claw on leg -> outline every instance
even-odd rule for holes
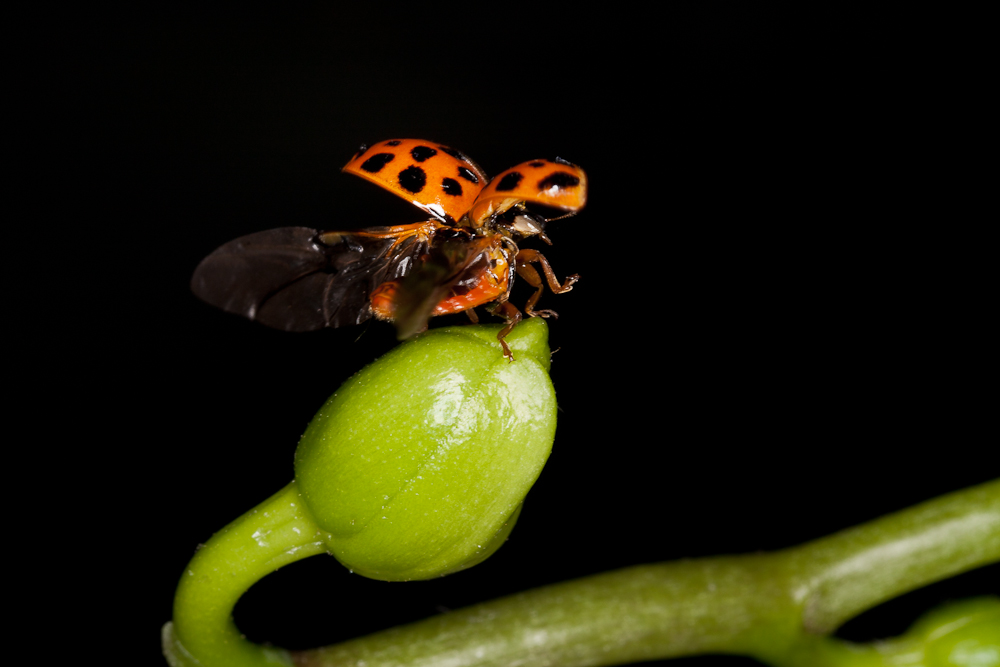
[[[559,294],[571,291],[572,287],[581,277],[577,274],[573,274],[567,277],[564,283],[560,284],[553,271],[547,259],[538,251],[531,249],[523,249],[518,252],[516,256],[517,264],[519,275],[522,267],[529,268],[527,264],[536,262],[541,265],[550,289],[554,294]],[[532,268],[532,272],[537,276],[537,272]]]
[[[512,362],[514,359],[511,349],[504,339],[522,318],[522,312],[508,302],[502,302],[493,309],[492,313],[506,319],[507,323],[496,336],[503,349],[503,353],[505,358]]]
[[[541,265],[550,289],[555,295],[571,291],[572,287],[579,278],[576,274],[567,277],[564,283],[560,284],[545,257],[535,250],[526,249],[518,252],[516,256],[516,271],[528,284],[536,289],[535,293],[529,298],[525,306],[525,313],[532,317],[539,316],[545,318],[559,318],[554,310],[534,310],[534,306],[544,291],[545,284],[535,268],[529,264],[535,261]]]

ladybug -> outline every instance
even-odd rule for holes
[[[274,328],[295,332],[362,323],[372,317],[394,322],[401,340],[424,330],[430,317],[465,311],[473,322],[479,322],[474,307],[485,306],[487,311],[507,321],[497,337],[507,359],[514,360],[505,338],[522,318],[522,312],[508,301],[515,273],[536,289],[523,308],[527,316],[556,317],[555,311],[534,309],[546,285],[557,295],[571,290],[579,275],[570,275],[561,284],[541,252],[517,247],[520,240],[534,236],[552,245],[544,230],[548,221],[574,215],[584,207],[588,183],[583,169],[562,159],[526,161],[489,180],[480,167],[459,151],[437,143],[406,138],[362,146],[343,169],[406,199],[430,217],[423,222],[350,231],[323,231],[302,227],[287,227],[246,235],[222,245],[200,263],[192,277],[192,291],[207,303]],[[544,279],[532,264],[540,265]]]

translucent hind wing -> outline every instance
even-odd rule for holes
[[[421,232],[426,223],[358,232],[323,232],[303,227],[278,228],[244,236],[224,244],[202,261],[193,275],[191,286],[195,295],[212,305],[274,328],[289,331],[305,331],[360,323],[371,317],[369,293],[388,276],[400,277],[406,274],[426,248],[427,242]]]

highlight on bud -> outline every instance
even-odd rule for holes
[[[506,361],[496,341],[499,326],[464,326],[435,329],[411,339],[350,378],[319,410],[300,441],[295,458],[296,479],[307,511],[326,534],[327,549],[344,565],[363,576],[385,580],[427,579],[467,568],[487,558],[506,540],[520,512],[521,504],[549,456],[556,426],[556,400],[549,376],[548,330],[541,317],[521,322],[507,338],[517,361]]]
[[[1000,597],[985,596],[947,603],[929,612],[919,619],[904,637],[923,647],[925,667],[1000,667]]]

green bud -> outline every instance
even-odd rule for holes
[[[295,458],[296,479],[309,514],[326,533],[327,547],[342,564],[364,576],[385,580],[427,579],[467,568],[487,558],[505,541],[517,518],[522,502],[550,454],[556,423],[555,394],[548,375],[549,355],[546,324],[538,317],[520,323],[507,338],[516,360],[506,361],[497,342],[498,326],[466,326],[436,329],[411,339],[350,378],[317,413],[300,441]]]
[[[916,622],[907,635],[923,643],[926,667],[1000,667],[1000,597],[983,597],[949,603],[931,611]]]

